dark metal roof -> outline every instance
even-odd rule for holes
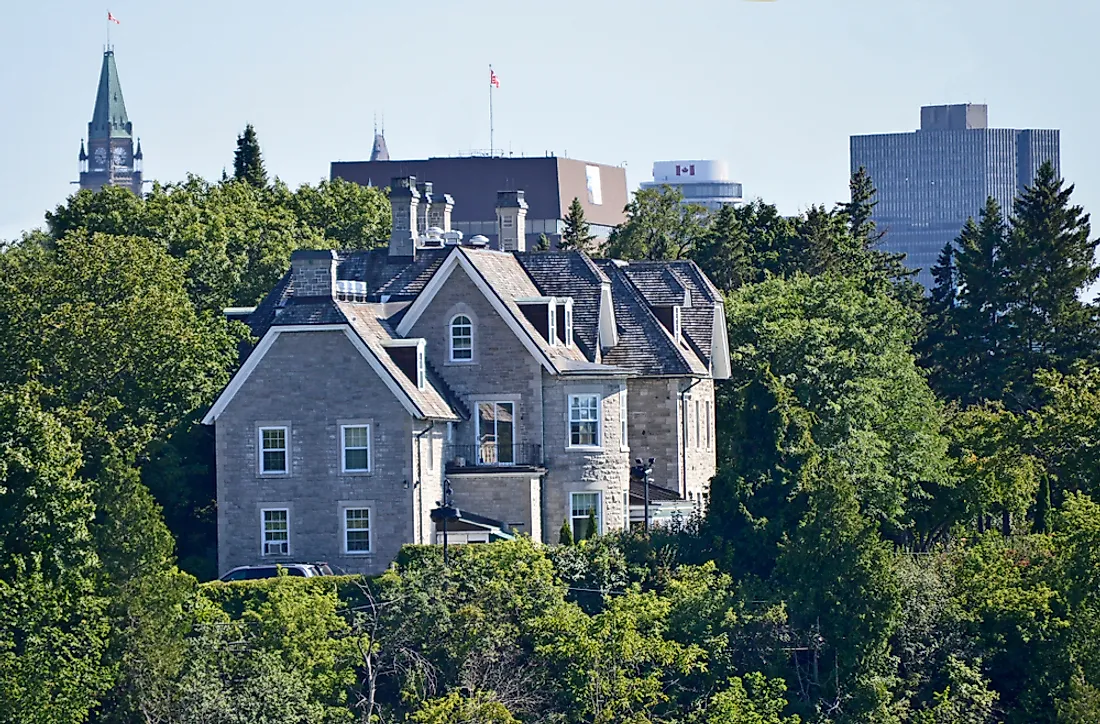
[[[104,52],[100,76],[92,119],[89,125],[89,139],[124,138],[131,138],[132,127],[127,114],[120,83],[113,50],[109,49]]]

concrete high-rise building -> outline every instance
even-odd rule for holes
[[[722,160],[687,160],[685,161],[663,161],[655,162],[653,168],[653,181],[640,183],[643,189],[667,185],[677,189],[683,194],[685,202],[695,203],[715,211],[724,205],[741,203],[743,191],[741,184],[730,180],[727,162]]]
[[[986,105],[962,104],[921,108],[921,129],[914,132],[852,136],[850,141],[852,173],[864,166],[878,191],[873,219],[880,230],[885,232],[882,249],[907,254],[906,265],[920,271],[916,279],[927,287],[932,285],[931,269],[945,244],[956,239],[968,218],[977,217],[989,196],[995,198],[1009,215],[1013,199],[1024,187],[1032,183],[1040,166],[1049,160],[1060,173],[1060,139],[1058,130],[1021,130],[989,128]]]
[[[139,138],[135,152],[132,124],[127,115],[113,50],[109,47],[104,53],[92,119],[88,125],[87,149],[82,139],[79,157],[80,169],[79,188],[96,191],[107,185],[127,187],[140,196],[142,192],[142,170],[143,156]]]

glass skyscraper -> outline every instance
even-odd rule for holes
[[[1060,174],[1060,139],[1058,130],[1021,130],[988,128],[988,107],[980,105],[923,106],[920,131],[904,133],[851,136],[851,171],[865,167],[878,191],[873,219],[879,230],[886,232],[881,249],[906,253],[906,265],[920,271],[916,279],[927,287],[932,286],[931,270],[942,247],[957,237],[968,218],[977,216],[990,195],[1000,203],[1007,217],[1017,193],[1032,182],[1040,165],[1049,160]]]

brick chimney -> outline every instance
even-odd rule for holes
[[[391,258],[399,258],[414,259],[416,248],[419,194],[414,176],[393,178],[390,187],[390,199],[392,214],[392,227],[388,253]]]
[[[437,227],[441,229],[445,232],[451,231],[451,216],[454,205],[454,199],[448,194],[438,194],[433,196],[430,207],[429,222],[429,226]]]
[[[514,191],[498,191],[496,205],[497,225],[499,249],[506,251],[526,251],[526,238],[525,225],[527,206],[522,189]]]
[[[429,227],[429,208],[432,201],[432,190],[433,186],[431,182],[422,182],[415,184],[420,196],[418,204],[417,221],[417,235],[422,236],[426,234]]]
[[[292,252],[291,261],[293,293],[294,298],[315,297],[333,297],[337,272],[337,256],[334,250],[298,250]]]

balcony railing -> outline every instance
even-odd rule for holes
[[[444,456],[448,470],[485,467],[537,467],[542,464],[541,445],[535,444],[520,444],[504,445],[494,442],[485,442],[480,444],[458,445],[445,445]]]

